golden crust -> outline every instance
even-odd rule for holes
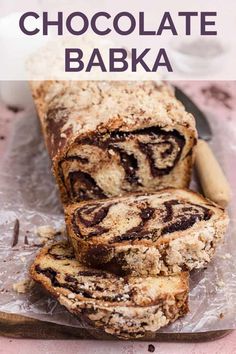
[[[61,108],[66,108],[67,117],[63,122],[63,114],[56,117],[60,125],[59,130],[67,135],[67,146],[69,147],[78,135],[83,137],[95,131],[102,132],[117,130],[131,131],[136,130],[138,126],[149,127],[157,124],[162,127],[166,127],[170,130],[177,126],[181,126],[192,132],[196,137],[196,130],[194,117],[189,113],[186,112],[183,106],[175,97],[166,84],[158,84],[153,81],[130,82],[124,81],[45,81],[31,83],[32,92],[41,122],[44,129],[47,125],[47,115],[50,110]],[[51,156],[56,157],[56,150],[60,154],[60,150],[64,150],[63,144],[57,146]],[[54,140],[51,144],[56,145]],[[73,129],[66,129],[69,127]]]

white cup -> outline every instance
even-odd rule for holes
[[[45,38],[42,36],[35,36],[28,37],[22,33],[19,27],[19,20],[22,13],[20,12],[14,12],[6,16],[0,18],[0,41],[1,55],[0,78],[0,98],[2,102],[9,106],[15,106],[21,108],[26,108],[30,105],[32,105],[32,98],[27,80],[26,63],[29,56],[39,48],[49,38]],[[37,22],[37,27],[41,27],[40,26]]]

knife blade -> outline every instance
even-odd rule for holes
[[[196,127],[200,138],[207,141],[211,140],[212,136],[212,131],[209,123],[205,115],[189,97],[179,88],[175,86],[175,95],[178,100],[184,105],[187,112],[192,113],[196,120]]]

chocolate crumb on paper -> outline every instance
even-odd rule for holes
[[[12,243],[12,248],[16,246],[18,243],[19,236],[20,224],[18,219],[16,219],[15,222],[13,230]]]
[[[149,344],[148,347],[148,351],[152,353],[155,351],[155,346],[151,344]]]
[[[28,239],[27,235],[25,235],[24,240],[24,245],[29,245]]]
[[[17,113],[23,111],[23,108],[16,106],[8,105],[7,108],[8,110],[14,113]]]

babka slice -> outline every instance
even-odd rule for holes
[[[133,82],[117,81],[113,82],[85,81],[52,81],[48,82],[32,82],[33,95],[42,125],[47,146],[53,162],[55,175],[60,188],[63,203],[65,203],[124,195],[128,192],[147,192],[169,186],[183,188],[188,186],[192,168],[194,147],[197,141],[197,136],[194,117],[185,111],[184,107],[175,97],[172,90],[166,85],[149,81],[143,82]]]
[[[57,243],[41,250],[31,267],[30,273],[33,279],[38,282],[52,294],[63,305],[72,313],[81,317],[97,328],[104,330],[108,333],[124,339],[135,338],[142,337],[150,332],[154,332],[188,312],[188,273],[184,272],[177,275],[140,278],[130,276],[123,278],[104,271],[87,268],[74,259],[72,250],[66,243]]]
[[[228,216],[222,208],[198,194],[188,190],[174,189],[168,188],[152,194],[134,195],[106,200],[85,202],[68,206],[65,210],[68,233],[77,257],[82,263],[92,267],[104,269],[119,274],[146,275],[167,274],[204,267],[212,259],[217,243],[223,238],[228,222]]]

